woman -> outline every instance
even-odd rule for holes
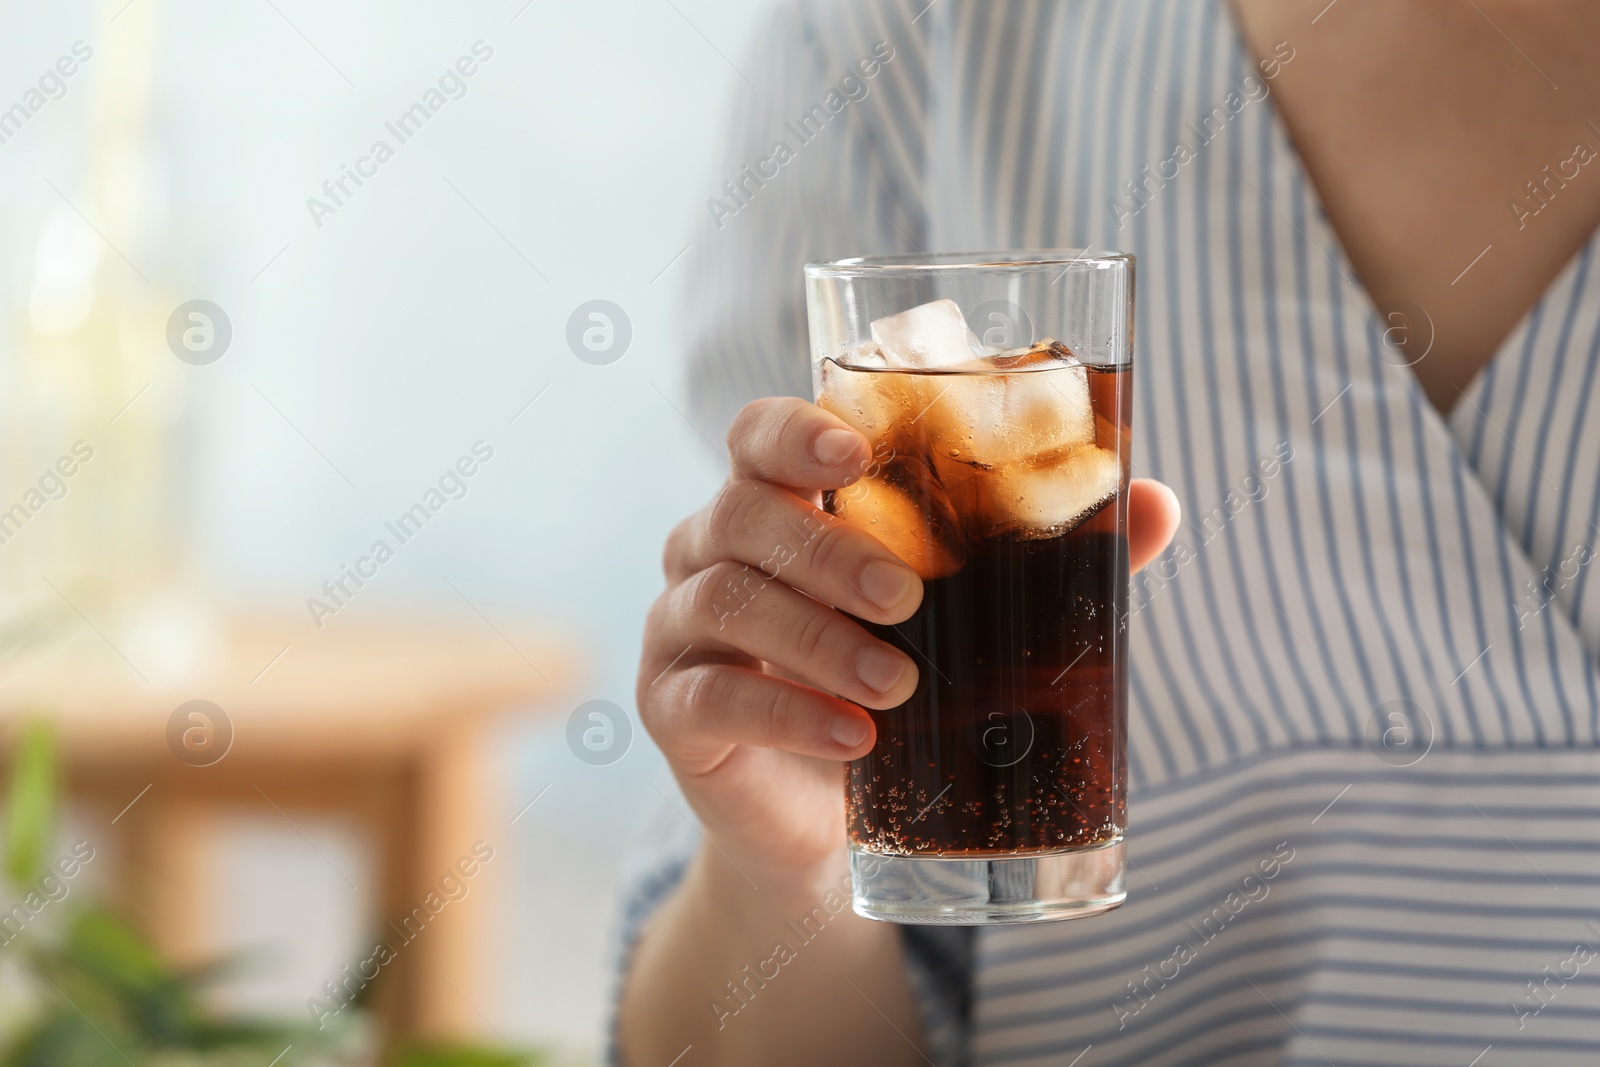
[[[1131,636],[1130,899],[1118,912],[1081,922],[973,929],[898,927],[839,914],[811,941],[787,927],[841,883],[842,761],[871,751],[869,708],[891,707],[913,689],[917,667],[831,609],[896,622],[916,607],[920,584],[870,537],[836,527],[721,632],[713,610],[719,584],[767,556],[788,522],[859,468],[865,442],[802,400],[758,399],[732,417],[730,482],[667,543],[667,589],[648,620],[639,710],[701,823],[694,849],[650,878],[633,903],[618,1023],[619,1059],[633,1067],[682,1064],[1591,1064],[1600,1048],[1600,764],[1599,591],[1589,574],[1600,511],[1600,268],[1590,269],[1600,208],[1600,6],[1573,0],[1156,0],[911,3],[790,6],[761,51],[711,230],[696,243],[694,389],[701,418],[724,424],[751,397],[808,393],[799,268],[803,261],[869,252],[1095,245],[1139,256],[1134,467],[1133,502],[1136,613]],[[749,975],[791,941],[777,976]]]

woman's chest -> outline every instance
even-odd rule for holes
[[[951,57],[949,102],[934,108],[929,140],[929,248],[1110,246],[1137,254],[1134,473],[1161,478],[1177,490],[1187,518],[1172,551],[1134,583],[1133,633],[1134,784],[1269,750],[1330,743],[1357,745],[1395,707],[1447,745],[1573,744],[1596,734],[1596,684],[1585,649],[1600,647],[1600,596],[1578,575],[1547,584],[1578,543],[1600,541],[1600,420],[1600,298],[1587,253],[1569,263],[1445,422],[1425,399],[1393,329],[1394,303],[1372,304],[1271,104],[1265,83],[1214,6],[1151,1],[1090,12],[1105,40],[1028,4],[1044,28]],[[991,53],[1011,57],[1009,66],[982,62]]]

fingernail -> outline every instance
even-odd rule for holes
[[[839,745],[846,748],[853,748],[859,745],[866,737],[868,730],[866,722],[858,716],[849,716],[841,715],[833,718],[829,726],[829,736]]]
[[[857,673],[861,681],[875,692],[884,693],[893,687],[905,673],[906,660],[903,656],[878,646],[869,645],[859,652],[857,658]]]
[[[914,574],[902,566],[882,560],[876,560],[866,564],[861,576],[861,587],[864,594],[872,603],[885,610],[891,608],[905,598],[912,588]]]
[[[836,466],[851,456],[856,449],[859,435],[852,431],[840,428],[832,428],[820,433],[813,444],[813,454],[820,463],[830,466]]]

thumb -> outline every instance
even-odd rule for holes
[[[1173,539],[1181,519],[1181,508],[1175,493],[1164,483],[1152,479],[1138,478],[1130,481],[1129,496],[1128,534],[1131,573],[1136,573],[1163,552]]]

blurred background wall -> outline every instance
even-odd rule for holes
[[[25,4],[8,0],[0,34],[0,107],[25,104],[0,149],[0,507],[18,499],[75,439],[91,441],[98,460],[0,549],[6,618],[51,601],[51,586],[136,590],[116,618],[65,618],[62,627],[96,625],[149,678],[206,655],[205,629],[220,603],[295,615],[480,440],[494,459],[329,620],[329,629],[387,616],[546,627],[582,648],[578,686],[484,747],[484,766],[503,775],[506,819],[548,787],[505,836],[514,892],[501,901],[492,996],[478,1005],[495,1031],[580,1051],[599,1046],[617,862],[659,801],[650,781],[667,775],[641,730],[620,762],[592,767],[573,757],[564,734],[568,713],[584,699],[613,700],[630,714],[641,617],[660,587],[659,549],[667,529],[712,492],[721,462],[684,418],[677,315],[686,251],[707,197],[716,193],[715,152],[736,94],[756,92],[732,67],[769,5],[719,0],[512,0],[456,4],[158,0]],[[219,945],[260,950],[256,965],[227,988],[231,1004],[300,1016],[318,984],[359,950],[366,846],[339,821],[248,817],[236,820],[208,858],[208,926]],[[192,299],[214,302],[232,329],[223,357],[198,366],[174,358],[165,333],[174,308]],[[569,316],[592,299],[620,306],[632,330],[625,356],[607,366],[582,362],[568,346]],[[475,72],[447,82],[445,103],[402,143],[388,128],[466,56]],[[26,96],[80,42],[93,52],[33,111]],[[370,172],[336,198],[323,188],[349,168]],[[395,149],[383,162],[363,163],[378,138]]]

